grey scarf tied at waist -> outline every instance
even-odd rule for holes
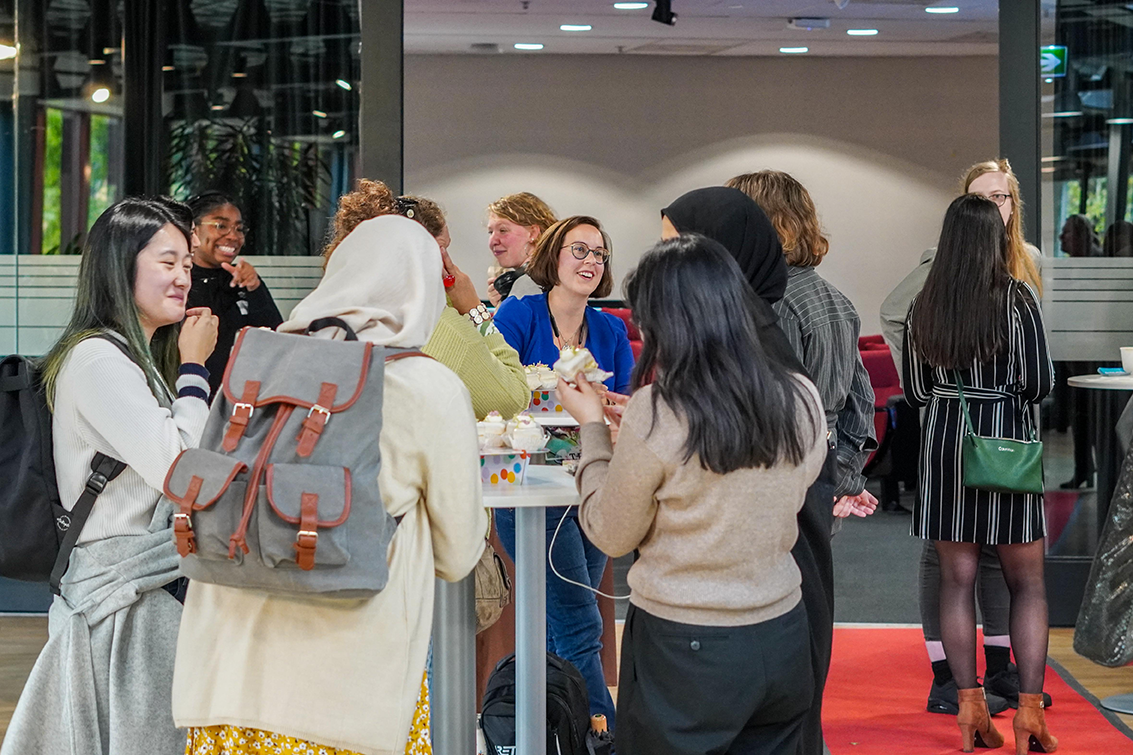
[[[49,611],[49,639],[38,658],[22,694],[0,750],[1,755],[179,755],[184,752],[185,735],[174,727],[171,710],[172,676],[182,606],[161,587],[178,578],[179,560],[169,527],[172,505],[162,498],[147,535],[115,537],[83,545],[72,552],[69,569]]]

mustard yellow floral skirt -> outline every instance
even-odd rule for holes
[[[282,735],[255,729],[223,725],[209,727],[189,728],[187,734],[186,755],[358,755],[352,751],[338,749]],[[429,696],[426,680],[423,680],[405,751],[406,755],[431,755]]]

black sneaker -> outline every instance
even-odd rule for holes
[[[953,679],[942,685],[934,681],[931,687],[926,708],[927,712],[953,715],[958,715],[959,710],[958,701],[958,690],[955,680]],[[1005,699],[985,688],[985,692],[990,715],[995,715],[1004,711],[1011,707]]]
[[[993,692],[1007,701],[1011,708],[1018,708],[1019,682],[1018,670],[1016,664],[1009,663],[1006,670],[987,677],[984,684],[989,695]],[[1044,707],[1048,708],[1052,706],[1052,697],[1044,691],[1043,696]]]

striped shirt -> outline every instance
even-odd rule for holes
[[[864,489],[865,480],[861,472],[870,454],[877,446],[874,425],[874,394],[858,348],[860,320],[855,308],[846,296],[820,276],[813,267],[788,267],[788,281],[785,295],[774,307],[780,326],[817,388],[822,399],[828,428],[835,442],[839,465],[835,496],[857,495]]]

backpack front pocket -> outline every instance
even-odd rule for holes
[[[247,465],[240,461],[219,453],[203,449],[188,449],[181,453],[168,472],[162,491],[175,504],[174,531],[179,551],[183,557],[192,552],[205,559],[228,558],[229,538],[239,525],[245,502]]]
[[[266,484],[268,507],[258,507],[257,520],[260,553],[265,565],[277,568],[296,568],[309,570],[320,567],[341,567],[350,561],[350,555],[345,530],[339,527],[349,518],[351,502],[351,477],[347,468],[300,464],[272,464],[267,467]]]

